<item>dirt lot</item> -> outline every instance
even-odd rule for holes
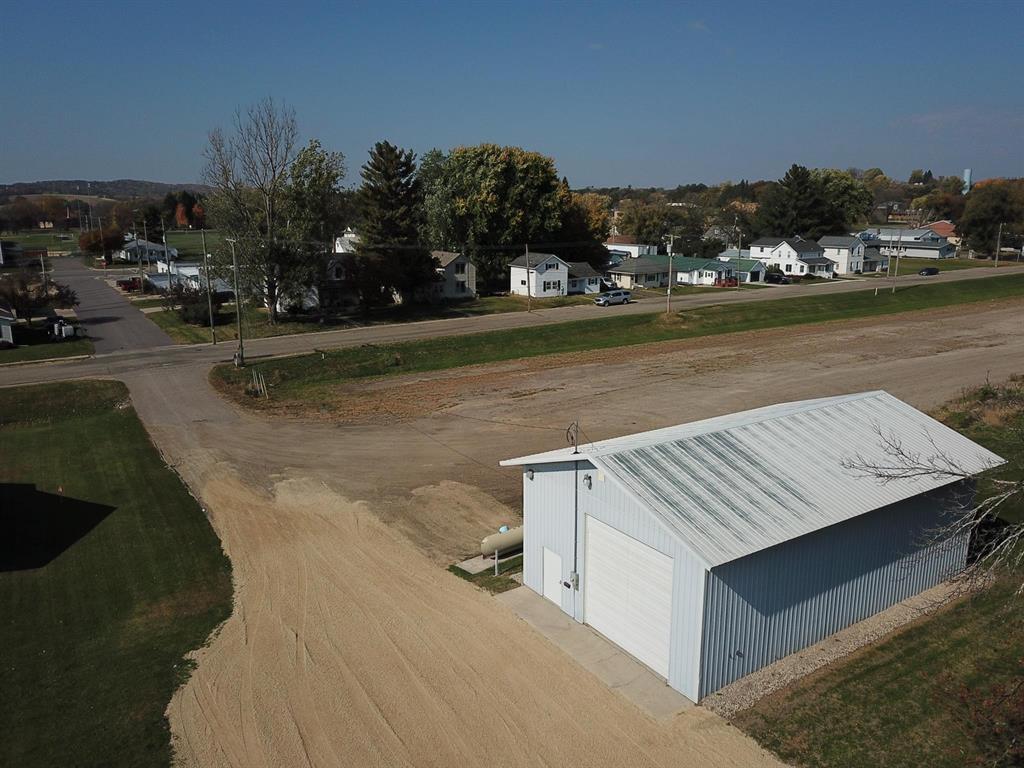
[[[240,412],[211,393],[202,366],[179,366],[134,373],[127,377],[138,410],[161,450],[203,500],[235,566],[236,612],[198,658],[198,670],[170,704],[171,724],[180,761],[188,765],[447,765],[486,762],[499,765],[753,765],[773,763],[755,744],[704,708],[694,708],[667,724],[657,724],[576,665],[487,595],[444,572],[441,566],[470,551],[482,534],[518,517],[519,475],[495,466],[500,458],[561,446],[567,422],[579,418],[587,439],[597,439],[780,401],[882,387],[918,406],[933,407],[964,387],[1020,371],[1024,345],[1020,332],[1022,301],[890,318],[710,339],[596,356],[506,364],[444,374],[389,379],[351,390],[354,424],[275,419]],[[387,424],[364,422],[382,403],[393,416]]]

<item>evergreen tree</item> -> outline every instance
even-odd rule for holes
[[[423,212],[423,197],[421,185],[416,173],[415,154],[410,150],[404,150],[385,141],[375,144],[361,173],[363,181],[359,193],[361,216],[360,242],[357,247],[356,271],[363,308],[385,300],[388,287],[398,292],[404,300],[412,297],[414,290],[434,277],[434,262],[429,252],[422,244],[420,237]]]
[[[776,186],[764,194],[758,214],[760,230],[766,234],[785,237],[797,235],[812,239],[816,239],[827,234],[837,234],[844,230],[843,214],[828,198],[821,180],[804,167],[794,164]]]

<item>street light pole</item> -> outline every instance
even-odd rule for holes
[[[998,268],[999,264],[999,260],[1001,248],[1001,241],[1004,224],[1002,221],[999,225],[997,237],[997,245],[995,255],[995,267]]]
[[[236,367],[244,367],[244,351],[241,316],[242,306],[239,288],[238,269],[237,259],[235,249],[236,239],[224,238],[231,246],[236,312],[236,320],[238,339],[238,348],[235,354],[235,358],[234,363]]]

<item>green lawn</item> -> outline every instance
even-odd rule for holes
[[[232,590],[229,562],[204,514],[175,473],[165,466],[129,403],[127,390],[121,383],[92,381],[0,390],[0,581],[0,764],[20,768],[59,766],[167,766],[172,756],[165,710],[172,694],[190,672],[184,654],[204,644],[213,629],[230,615]]]
[[[194,230],[174,231],[168,230],[166,236],[168,246],[178,249],[179,257],[196,257],[201,258],[203,254],[203,235],[201,231]],[[214,230],[207,230],[206,235],[206,242],[209,252],[213,253],[216,248],[227,247],[224,242],[222,234]]]
[[[37,325],[31,328],[19,324],[12,329],[17,347],[6,349],[0,349],[0,364],[41,360],[93,354],[94,350],[92,341],[87,338],[76,338],[57,342],[50,339],[44,329],[37,319]]]
[[[132,306],[133,306],[139,309],[161,307],[162,309],[165,305],[165,300],[161,297],[152,298],[132,299]]]
[[[733,722],[783,759],[795,765],[852,768],[985,765],[1016,766],[1021,762],[996,762],[982,750],[997,743],[997,723],[1006,721],[1019,738],[1024,730],[1024,708],[1020,703],[1024,690],[1018,688],[1016,719],[973,717],[963,698],[978,702],[998,700],[994,686],[1024,685],[1024,613],[1020,596],[1012,593],[1022,577],[1005,576],[992,588],[916,624],[889,639],[823,669],[734,716]],[[939,415],[946,422],[1010,460],[1010,465],[999,470],[1003,477],[1019,479],[1024,468],[1024,447],[1013,431],[1024,429],[1024,380],[1019,379],[1005,387],[984,387],[949,404]],[[1018,521],[1024,519],[1020,503],[1005,515]],[[1018,760],[1024,753],[1018,742]]]
[[[935,267],[942,271],[955,271],[965,269],[996,266],[994,260],[957,258],[945,259],[937,259],[901,258],[899,264],[898,275],[915,275],[922,269],[929,267]],[[890,276],[884,272],[866,274],[865,277],[884,278]],[[1016,266],[1017,262],[1012,261],[1000,260],[999,267]],[[895,270],[895,258],[891,262]]]
[[[6,233],[0,234],[0,239],[13,241],[25,248],[31,249],[45,247],[52,251],[78,251],[78,231],[60,232],[49,230],[31,230],[14,233]]]
[[[594,295],[576,295],[547,298],[530,298],[514,295],[503,295],[499,296],[487,296],[469,301],[450,304],[450,310],[454,313],[480,315],[543,309],[579,305],[588,305],[593,303]],[[440,310],[434,308],[435,314]]]
[[[243,335],[245,339],[260,338],[328,330],[339,325],[321,324],[314,318],[281,318],[274,326],[269,323],[267,310],[246,306],[243,311]],[[212,341],[212,336],[209,326],[200,326],[184,323],[177,310],[149,313],[146,317],[159,326],[178,344],[208,343]],[[233,304],[222,308],[218,315],[216,329],[218,342],[237,339],[236,312]]]
[[[449,305],[409,305],[378,308],[365,315],[337,318],[319,318],[315,316],[279,316],[277,324],[270,325],[266,309],[246,306],[243,316],[243,334],[245,338],[260,338],[370,325],[409,322],[473,315],[483,315],[527,310],[527,299],[516,296],[493,296]],[[209,343],[211,338],[210,328],[190,325],[183,322],[175,311],[149,314],[149,319],[161,326],[177,344]],[[217,328],[218,340],[235,340],[237,336],[234,306],[225,306],[220,313]],[[532,299],[532,309],[537,310],[555,307],[592,304],[592,297],[580,296],[568,296],[549,299]],[[138,306],[164,306],[161,299],[147,299],[134,303]]]
[[[965,282],[903,287],[894,294],[881,291],[877,297],[872,290],[689,309],[667,317],[663,314],[630,315],[562,323],[526,329],[506,330],[383,345],[370,345],[257,363],[271,390],[270,401],[260,401],[260,407],[328,401],[330,388],[340,382],[358,378],[443,369],[548,354],[610,348],[675,339],[862,317],[1024,295],[1024,274]],[[230,396],[249,403],[255,403],[243,393],[250,373],[219,365],[211,374],[213,382]]]

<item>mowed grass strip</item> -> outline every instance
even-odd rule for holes
[[[995,749],[997,722],[978,725],[958,695],[966,691],[977,703],[987,699],[996,685],[1024,685],[1024,614],[1020,595],[1013,594],[1024,574],[1006,575],[988,590],[974,596],[840,662],[827,667],[734,716],[733,722],[789,763],[797,765],[843,768],[994,765],[991,753],[984,755],[986,743]],[[1024,376],[1003,385],[980,387],[949,403],[936,414],[944,422],[1008,460],[989,476],[1019,481],[1024,465],[1024,447],[1019,436],[1024,427]],[[1019,499],[1001,509],[1001,516],[1012,522],[1024,521],[1024,503]],[[983,478],[978,491],[984,495],[994,490]]]
[[[88,338],[82,337],[60,341],[50,339],[45,328],[40,325],[30,328],[18,325],[14,327],[13,332],[18,346],[0,350],[0,365],[8,363],[28,362],[82,355],[90,355],[94,353],[94,345]]]
[[[203,511],[159,455],[130,405],[126,388],[117,382],[77,382],[0,390],[0,617],[0,764],[20,767],[74,765],[168,766],[172,752],[164,709],[191,667],[184,655],[205,643],[211,632],[230,614],[232,591],[230,565]]]
[[[258,402],[264,408],[319,399],[324,387],[354,379],[437,370],[550,354],[613,348],[661,341],[880,315],[1024,296],[1024,274],[970,281],[909,286],[892,293],[874,290],[688,309],[668,317],[662,314],[632,315],[562,323],[524,329],[504,330],[381,345],[369,345],[256,363],[271,389],[271,400]],[[252,374],[224,364],[213,369],[211,379],[219,389],[242,402],[257,403],[244,393]]]

